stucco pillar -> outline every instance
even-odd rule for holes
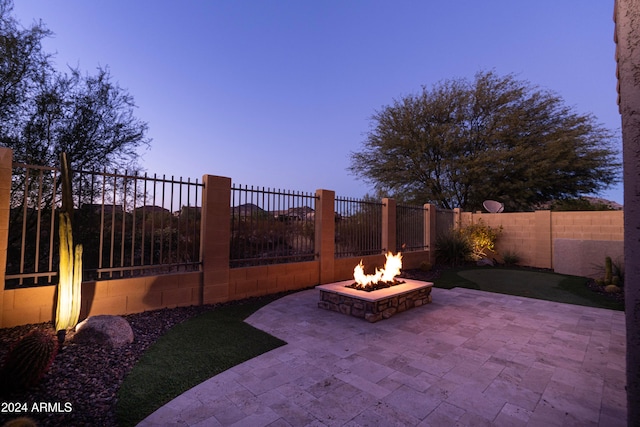
[[[396,232],[396,200],[388,198],[383,198],[382,201],[383,205],[382,210],[382,242],[383,253],[391,252],[395,253],[397,251]]]
[[[615,33],[619,99],[619,105],[622,122],[624,197],[624,242],[626,343],[627,351],[626,366],[627,372],[627,418],[629,427],[640,425],[640,0],[617,0],[615,3],[614,18],[616,25]]]
[[[534,230],[535,239],[534,240],[535,250],[534,267],[543,268],[552,268],[552,245],[551,214],[551,210],[544,210],[542,211],[535,211],[534,216],[535,221]]]
[[[230,213],[231,179],[226,177],[203,175],[204,186],[202,202],[201,247],[201,254],[203,275],[202,304],[210,304],[227,301],[229,297],[230,249]]]
[[[12,150],[7,148],[0,148],[0,327],[3,327],[4,309],[4,297],[8,239],[9,222],[11,189],[12,165]]]
[[[437,235],[437,209],[435,205],[431,204],[423,204],[424,212],[424,243],[429,252],[429,263],[434,265],[436,261],[436,253],[435,251]]]
[[[319,262],[319,283],[322,284],[334,282],[335,270],[335,192],[330,190],[320,190],[315,191],[317,196],[315,218],[315,246],[316,256]]]

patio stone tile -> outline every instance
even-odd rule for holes
[[[366,392],[370,394],[377,399],[381,399],[388,395],[392,391],[370,381],[359,375],[349,372],[341,372],[336,374],[335,374],[337,378],[357,388],[362,391]]]
[[[465,410],[447,402],[442,402],[417,426],[427,426],[450,427],[457,426],[460,418],[465,414]]]
[[[526,426],[531,416],[532,412],[526,409],[510,403],[506,403],[494,421],[493,424],[497,426],[503,426],[507,427],[514,426]]]
[[[254,412],[240,420],[230,425],[229,427],[265,427],[281,417],[276,413],[269,407],[260,407]]]
[[[439,377],[443,376],[445,374],[455,367],[454,363],[446,359],[435,359],[428,356],[421,357],[423,358],[411,360],[410,366],[421,370]]]
[[[267,427],[293,427],[293,425],[289,423],[282,418],[280,418],[275,421],[267,425]]]
[[[475,426],[623,426],[626,422],[624,313],[456,288],[449,290],[434,288],[431,304],[373,324],[358,319],[319,309],[317,291],[311,290],[290,295],[267,305],[247,319],[248,323],[285,340],[288,344],[230,369],[189,390],[164,406],[139,424],[143,427],[172,425],[213,426],[360,426],[364,425]]]
[[[316,420],[306,409],[294,404],[288,404],[284,402],[270,406],[272,410],[280,416],[282,420],[293,426],[304,426]]]
[[[437,407],[441,402],[440,400],[430,399],[423,393],[419,392],[414,389],[407,386],[403,385],[391,393],[383,399],[383,402],[393,407],[398,411],[412,416],[421,420]]]
[[[375,383],[393,373],[393,369],[381,364],[372,361],[364,357],[357,355],[353,355],[352,357],[346,358],[336,363],[336,367],[340,368]]]
[[[334,374],[319,381],[308,387],[305,391],[317,398],[321,397],[327,394],[331,394],[335,393],[338,389],[345,385],[346,383],[338,378]],[[354,387],[353,394],[357,391]]]
[[[501,378],[497,378],[485,389],[483,394],[491,401],[495,402],[498,404],[505,403],[513,405],[526,410],[533,411],[537,405],[542,395],[542,392],[535,392],[507,380]]]
[[[397,383],[405,385],[412,388],[417,391],[422,392],[426,391],[429,388],[438,380],[438,378],[430,374],[421,371],[418,375],[414,376],[408,375],[399,371],[395,371],[386,378],[385,379],[393,380]]]
[[[459,387],[450,393],[446,401],[463,409],[468,413],[477,414],[482,418],[488,420],[493,420],[498,414],[506,402],[506,399],[502,400],[491,399],[484,394],[481,388],[464,387]]]
[[[372,395],[358,391],[355,393],[351,390],[352,386],[346,385],[332,393],[326,394],[308,404],[304,407],[309,413],[322,422],[330,426],[341,426],[359,414],[369,406],[378,401]],[[346,389],[345,391],[340,389]]]
[[[234,405],[230,403],[230,404],[223,407],[217,408],[213,416],[221,425],[225,426],[229,426],[245,418],[247,414],[241,409]]]

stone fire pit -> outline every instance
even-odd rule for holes
[[[338,282],[317,286],[320,292],[320,300],[317,307],[365,319],[370,322],[374,322],[391,317],[395,314],[409,309],[431,303],[431,289],[434,283],[402,278],[405,283],[369,292],[346,287],[345,286],[351,284],[353,280]]]

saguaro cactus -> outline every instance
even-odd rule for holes
[[[55,327],[61,341],[63,341],[67,329],[73,327],[78,323],[81,303],[82,261],[82,246],[73,244],[72,220],[73,212],[73,203],[71,187],[71,175],[66,153],[61,153],[62,183],[62,207],[59,217],[59,255],[60,259],[58,293],[56,312]]]

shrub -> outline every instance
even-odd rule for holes
[[[518,264],[521,260],[520,256],[514,251],[508,250],[503,254],[503,260],[506,265],[514,265]]]
[[[49,369],[54,358],[58,350],[58,342],[56,337],[51,333],[40,330],[34,330],[19,341],[6,356],[4,364],[0,373],[0,378],[3,389],[2,392],[9,392],[26,389],[37,384]]]
[[[460,232],[467,237],[471,245],[472,253],[472,259],[477,260],[487,257],[486,251],[488,250],[493,251],[499,234],[502,230],[502,225],[497,229],[493,229],[480,220],[475,224],[473,224],[463,227]]]
[[[457,230],[452,230],[448,233],[437,237],[435,245],[436,257],[439,262],[455,266],[464,263],[472,258],[472,247],[471,243],[466,235]]]
[[[427,272],[432,270],[432,264],[427,261],[422,261],[420,264],[420,270]]]

